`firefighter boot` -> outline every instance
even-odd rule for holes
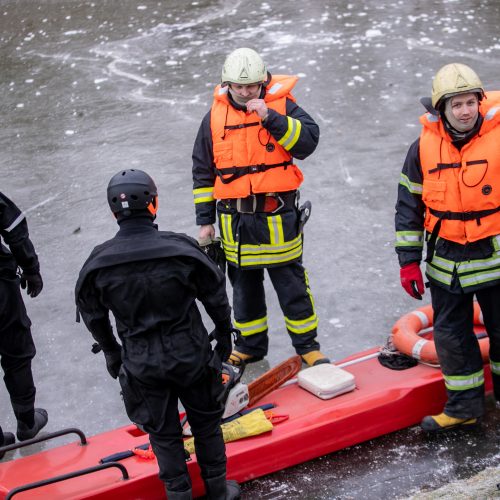
[[[17,437],[19,441],[23,441],[34,438],[43,427],[47,424],[48,420],[48,415],[46,409],[36,408],[34,410],[34,423],[30,428],[26,423],[21,420],[18,420],[17,429]]]
[[[239,484],[233,480],[226,480],[226,474],[222,474],[211,478],[204,478],[204,481],[206,489],[206,495],[208,500],[238,500],[241,496],[241,492]]]
[[[318,350],[315,350],[301,355],[302,360],[309,366],[315,366],[320,364],[329,363],[331,361]]]
[[[165,486],[167,497],[168,500],[191,500],[193,499],[192,495],[192,491],[191,489],[181,492],[168,490],[167,486]]]
[[[8,432],[4,432],[3,435],[3,439],[1,443],[0,441],[0,447],[7,446],[11,445],[15,443],[15,437],[13,433]],[[0,452],[0,460],[3,458],[6,452]]]
[[[227,362],[228,363],[234,366],[241,366],[242,364],[246,364],[261,361],[264,357],[253,356],[249,354],[243,353],[236,350],[233,350]]]
[[[192,500],[193,496],[192,495],[191,480],[189,474],[185,473],[178,476],[164,481],[165,488],[168,500]]]
[[[447,415],[443,412],[442,414],[431,416],[425,416],[421,422],[421,426],[422,430],[426,431],[431,433],[444,431],[459,427],[468,427],[473,426],[478,423],[478,418],[460,418],[452,417]]]

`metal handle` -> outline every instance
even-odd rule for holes
[[[108,463],[99,465],[58,476],[16,487],[9,492],[5,498],[5,500],[9,500],[18,493],[29,490],[41,487],[58,482],[88,474],[113,467],[120,469],[122,473],[122,477],[125,481],[129,479],[129,475],[127,469],[121,464],[114,462],[110,462]]]
[[[8,446],[0,447],[0,452],[6,452],[25,447],[36,443],[41,442],[58,437],[64,435],[74,433],[80,437],[81,445],[86,445],[87,443],[86,437],[82,431],[77,428],[67,428],[62,430],[51,433],[31,439],[19,442]]]

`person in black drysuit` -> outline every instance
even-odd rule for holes
[[[90,332],[104,352],[108,371],[113,378],[119,378],[126,410],[130,419],[147,431],[160,468],[159,477],[164,483],[169,500],[183,500],[192,498],[190,477],[187,470],[178,410],[178,399],[183,404],[195,439],[196,454],[209,499],[239,499],[239,485],[234,481],[226,481],[226,454],[220,425],[223,412],[221,362],[227,360],[232,350],[230,309],[226,293],[224,275],[193,239],[183,234],[158,230],[154,222],[157,205],[157,190],[153,180],[144,171],[131,169],[121,171],[112,177],[108,186],[108,201],[120,227],[115,237],[94,248],[80,272],[75,291],[77,308]],[[213,335],[217,341],[214,353],[195,299],[200,300],[216,326]],[[121,346],[115,338],[109,319],[109,312],[113,313]]]
[[[31,363],[36,351],[30,329],[31,325],[20,290],[20,285],[33,298],[39,295],[43,287],[38,258],[29,236],[27,223],[25,217],[18,207],[0,191],[0,361],[4,374],[4,382],[10,397],[12,407],[17,420],[17,438],[22,441],[33,438],[47,423],[48,419],[46,410],[34,407],[36,390],[33,379]],[[0,447],[12,444],[16,441],[13,433],[2,431],[0,426]],[[21,277],[16,274],[19,266],[22,271]],[[4,454],[0,453],[0,460]],[[2,243],[2,238],[7,247]]]

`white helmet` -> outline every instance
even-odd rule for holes
[[[441,100],[463,93],[469,93],[474,92],[478,93],[481,100],[484,95],[484,91],[482,83],[475,71],[466,65],[459,63],[452,63],[444,66],[437,72],[434,78],[432,86],[432,106],[437,109]]]
[[[221,80],[222,84],[232,83],[243,84],[248,84],[261,83],[267,81],[267,69],[265,64],[259,54],[255,51],[249,48],[239,48],[230,53],[227,57],[223,66]]]

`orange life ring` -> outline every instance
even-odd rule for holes
[[[439,364],[438,358],[434,341],[432,339],[432,331],[422,332],[424,330],[433,326],[433,312],[432,305],[427,305],[411,312],[401,317],[395,324],[392,330],[394,346],[401,352],[416,359],[432,364]],[[489,357],[489,340],[488,335],[478,338],[483,361],[488,363]],[[482,314],[478,303],[474,301],[474,330],[477,332],[484,324]]]

